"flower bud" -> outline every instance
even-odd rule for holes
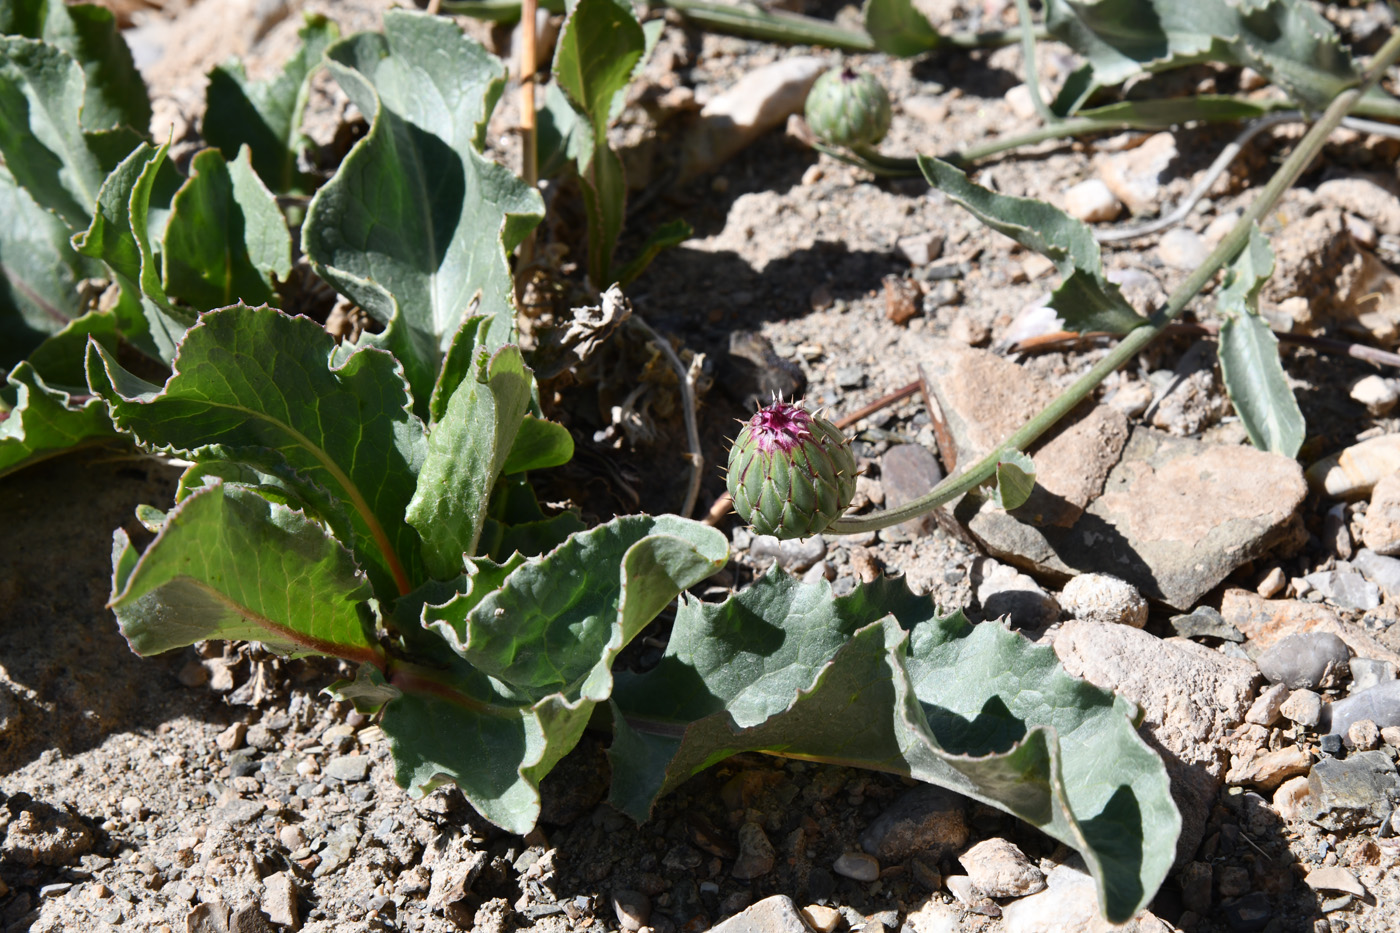
[[[757,533],[774,535],[780,538],[798,538],[820,533],[844,513],[854,495],[857,470],[849,442],[832,423],[794,404],[779,400],[759,410],[744,426],[731,449],[729,458],[728,487],[737,513],[752,525]]]
[[[831,70],[820,76],[813,85],[806,100],[805,116],[809,126],[818,139],[829,144],[845,147],[873,146],[883,139],[890,126],[891,106],[888,95],[880,82],[873,74],[856,72],[845,67]]]

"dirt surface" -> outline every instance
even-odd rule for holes
[[[158,461],[105,454],[66,457],[10,477],[0,486],[0,930],[703,930],[770,895],[831,907],[839,929],[1005,929],[999,909],[959,902],[945,885],[966,845],[1001,837],[1048,871],[1072,853],[1000,811],[962,806],[968,842],[881,865],[878,880],[862,881],[836,868],[910,785],[886,774],[740,755],[685,784],[641,827],[600,801],[607,785],[601,738],[590,735],[545,783],[545,817],[534,834],[513,837],[483,822],[450,788],[413,802],[395,783],[383,733],[320,691],[343,674],[334,664],[276,659],[255,646],[211,644],[152,660],[132,656],[105,606],[113,529],[140,527],[131,515],[137,503],[167,504],[177,472]],[[662,255],[628,293],[636,312],[689,356],[704,354],[702,511],[723,492],[724,437],[755,396],[798,391],[839,417],[916,380],[938,337],[1001,350],[1054,285],[1054,274],[1036,258],[983,227],[919,180],[882,180],[818,155],[781,129],[766,134],[720,168],[688,181],[675,175],[695,107],[763,64],[819,51],[706,34],[673,17],[617,131],[636,188],[620,253],[625,258],[661,223],[682,216],[695,238]],[[1400,925],[1397,849],[1382,831],[1326,832],[1297,814],[1281,814],[1268,793],[1227,785],[1206,809],[1202,843],[1185,857],[1152,905],[1156,929],[1307,931],[1396,930]],[[676,509],[683,496],[686,465],[680,414],[666,371],[642,338],[624,334],[574,376],[545,385],[554,412],[580,442],[549,498],[571,498],[589,516]],[[1313,193],[1325,180],[1353,175],[1396,185],[1396,141],[1342,132],[1269,220],[1281,271],[1266,292],[1265,313],[1298,329],[1395,348],[1384,314],[1361,301],[1400,260],[1399,230],[1373,230],[1364,256],[1345,212]],[[374,26],[387,3],[361,0],[128,3],[134,46],[156,100],[155,135],[173,134],[179,159],[197,150],[204,72],[230,55],[244,58],[255,78],[290,54],[300,10],[322,10],[346,32]],[[1022,124],[1006,93],[1022,81],[1019,50],[957,51],[913,61],[855,56],[855,65],[875,71],[897,103],[885,152],[944,153]],[[802,572],[832,579],[839,592],[870,572],[902,573],[917,591],[983,619],[973,574],[979,552],[950,521],[829,542]],[[1105,383],[1101,397],[1151,398],[1185,358],[1207,358],[1192,400],[1131,409],[1129,420],[1238,445],[1246,441],[1221,392],[1209,340],[1162,340]],[[1302,461],[1396,430],[1348,394],[1371,364],[1310,348],[1287,348],[1286,365],[1310,427]],[[981,164],[979,182],[1056,203],[1147,134],[1048,144]],[[920,394],[855,424],[865,509],[892,496],[896,478],[880,472],[891,447],[937,448],[933,420]],[[1229,586],[1253,591],[1273,570],[1290,581],[1330,568],[1352,553],[1326,517],[1338,503],[1313,493],[1303,506],[1307,543],[1242,567],[1202,602],[1218,609]],[[1293,126],[1265,133],[1182,225],[1208,242],[1220,219],[1238,211],[1299,135]],[[1186,274],[1157,235],[1105,249],[1106,263],[1144,311]],[[1154,211],[1183,197],[1235,128],[1195,127],[1175,131]],[[568,187],[549,193],[561,216],[542,233],[542,253],[562,304],[580,292],[581,226],[570,214]],[[1014,359],[1053,386],[1064,386],[1107,352],[1093,340]],[[357,118],[329,81],[318,86],[310,128],[331,164]],[[741,585],[773,562],[729,519],[737,559],[706,596]],[[981,29],[1014,23],[1014,7],[939,2],[937,22]],[[1336,617],[1396,649],[1395,604]],[[493,152],[515,166],[514,97],[508,92],[491,129]],[[1340,865],[1362,880],[1365,897],[1304,884],[1310,871]],[[1240,86],[1238,69],[1189,71],[1188,91]],[[1066,49],[1048,46],[1039,69],[1055,87],[1073,67]],[[1299,746],[1316,759],[1317,735],[1264,730],[1269,749]],[[501,51],[510,34],[463,20],[464,28]],[[1380,4],[1332,12],[1359,30]],[[616,413],[625,398],[639,414],[640,434],[625,431]],[[1171,611],[1154,606],[1147,630],[1165,638]],[[930,255],[912,263],[903,240],[922,237]],[[1357,529],[1365,509],[1338,512],[1343,529]],[[933,906],[960,927],[922,925]],[[1263,894],[1264,921],[1245,915],[1251,897]],[[853,15],[821,3],[803,12]]]

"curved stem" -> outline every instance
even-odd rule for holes
[[[1019,29],[1023,63],[1026,74],[1025,83],[1031,97],[1032,103],[1037,113],[1046,124],[1051,125],[1059,123],[1059,117],[1053,113],[1041,94],[1036,63],[1035,48],[1036,38],[1029,0],[1016,0],[1019,21]]]
[[[1024,450],[1081,402],[1111,373],[1136,355],[1161,334],[1224,265],[1233,259],[1245,245],[1253,224],[1273,208],[1285,191],[1292,186],[1320,151],[1328,137],[1367,90],[1400,55],[1400,30],[1395,30],[1373,60],[1361,84],[1338,95],[1311,128],[1232,229],[1198,268],[1175,289],[1164,306],[1151,316],[1148,322],[1125,335],[1120,344],[1021,428],[960,475],[946,479],[927,494],[904,505],[869,516],[840,518],[825,530],[830,534],[857,534],[889,527],[925,514],[982,484],[993,475],[1002,454],[1011,449]]]

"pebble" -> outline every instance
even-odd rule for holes
[[[731,876],[738,880],[746,881],[762,877],[768,874],[774,867],[776,853],[770,841],[759,823],[745,822],[738,831],[739,853],[731,870]]]
[[[1217,610],[1209,606],[1200,606],[1188,614],[1175,615],[1169,620],[1173,630],[1178,636],[1189,638],[1217,638],[1225,641],[1237,643],[1245,641],[1245,636],[1237,628],[1225,621]]]
[[[1247,761],[1237,764],[1227,775],[1227,783],[1237,786],[1250,785],[1266,790],[1272,790],[1288,779],[1307,775],[1311,762],[1307,752],[1295,745],[1287,745],[1277,750],[1257,754]]]
[[[1046,885],[1044,874],[1025,855],[1017,846],[1002,838],[994,837],[976,844],[958,857],[973,885],[986,895],[993,898],[1020,897],[1042,891]]]
[[[926,448],[918,444],[899,444],[892,447],[880,457],[881,484],[885,494],[887,507],[897,507],[927,493],[943,479],[943,472],[936,457]],[[933,533],[937,522],[931,513],[902,523],[897,528],[913,538]]]
[[[1157,249],[1158,257],[1167,267],[1188,271],[1198,268],[1209,254],[1210,248],[1201,235],[1185,227],[1174,227],[1163,235]]]
[[[1292,691],[1279,708],[1280,714],[1291,722],[1310,728],[1317,725],[1322,716],[1322,702],[1319,694],[1305,688]]]
[[[1352,564],[1381,589],[1392,602],[1400,601],[1400,560],[1395,557],[1383,556],[1368,548],[1362,548],[1353,557]]]
[[[232,751],[240,748],[243,744],[248,728],[247,724],[242,722],[236,722],[218,734],[215,739],[216,746],[222,751]]]
[[[710,928],[710,933],[810,933],[796,907],[788,896],[779,894],[768,897],[753,904],[741,912]]]
[[[627,889],[614,891],[612,898],[612,905],[619,924],[623,930],[638,931],[647,924],[650,918],[652,907],[650,898],[643,892]]]
[[[1348,745],[1364,751],[1376,749],[1380,743],[1380,735],[1378,726],[1373,720],[1363,719],[1352,723],[1347,730],[1346,739]]]
[[[773,559],[780,567],[798,573],[804,572],[826,557],[827,551],[826,540],[820,535],[815,535],[805,538],[781,540],[769,535],[755,535],[748,549],[751,556],[760,559]]]
[[[1104,182],[1099,179],[1091,179],[1072,186],[1065,193],[1065,210],[1070,216],[1087,223],[1106,222],[1115,220],[1122,211],[1123,205]]]
[[[1307,469],[1306,474],[1309,483],[1334,498],[1357,498],[1370,495],[1378,482],[1400,470],[1400,435],[1388,434],[1368,439],[1316,462]]]
[[[809,89],[818,76],[829,67],[826,59],[814,56],[790,56],[748,72],[731,87],[706,103],[683,144],[682,176],[689,178],[711,171],[765,133],[784,124],[789,116],[801,111]]]
[[[1319,740],[1319,748],[1324,754],[1335,757],[1341,754],[1343,747],[1342,736],[1335,733],[1329,733],[1321,736]]]
[[[880,863],[872,856],[864,853],[848,852],[838,857],[833,864],[832,868],[836,874],[862,882],[873,882],[879,878],[880,870]]]
[[[264,751],[276,748],[279,743],[278,737],[266,724],[259,723],[248,727],[245,733],[245,740],[249,746]]]
[[[1262,892],[1254,892],[1221,904],[1221,909],[1228,925],[1236,933],[1259,933],[1267,927],[1272,917],[1272,908],[1269,896]]]
[[[1352,694],[1363,692],[1382,683],[1397,680],[1397,667],[1392,661],[1367,658],[1352,658],[1349,663],[1352,682],[1350,688]]]
[[[1381,233],[1400,234],[1400,199],[1386,187],[1369,178],[1358,176],[1332,179],[1324,182],[1315,189],[1314,194],[1323,204],[1347,211],[1354,212],[1374,224]]]
[[[1394,473],[1381,479],[1374,487],[1366,513],[1361,522],[1361,537],[1367,548],[1379,555],[1392,557],[1400,553],[1400,473]]]
[[[1274,808],[1285,821],[1293,821],[1305,817],[1304,807],[1309,795],[1309,783],[1307,777],[1301,776],[1287,779],[1275,790],[1272,800]]]
[[[314,877],[320,877],[337,871],[350,860],[360,836],[353,828],[347,828],[331,834],[326,839],[326,846],[320,851],[321,861],[313,873]]]
[[[1061,613],[1060,604],[1032,578],[1010,566],[989,558],[980,558],[973,563],[972,576],[976,586],[976,594],[985,619],[1007,616],[1014,628],[1042,629],[1058,621]]]
[[[1284,571],[1279,567],[1273,567],[1265,576],[1256,587],[1256,592],[1265,599],[1270,598],[1282,591],[1287,581]]]
[[[1024,84],[1018,84],[1009,89],[1004,95],[1004,99],[1010,107],[1017,119],[1023,122],[1038,119],[1038,112],[1029,87]]]
[[[353,783],[363,781],[368,777],[371,761],[369,757],[361,755],[352,755],[333,758],[328,761],[323,769],[325,775],[349,783]]]
[[[297,900],[297,887],[291,876],[285,872],[277,872],[263,879],[265,889],[261,903],[262,908],[272,923],[295,930],[300,926],[299,910]]]
[[[1346,668],[1351,654],[1345,643],[1336,635],[1324,632],[1306,632],[1282,638],[1257,658],[1258,669],[1270,682],[1286,684],[1290,687],[1315,689],[1335,685]]]
[[[272,929],[257,903],[248,903],[231,914],[228,923],[228,933],[273,933]]]
[[[229,907],[221,901],[203,902],[194,906],[186,915],[186,926],[188,933],[228,933]]]
[[[1303,578],[1328,601],[1342,608],[1364,610],[1376,608],[1381,602],[1380,589],[1376,584],[1367,582],[1361,574],[1353,571],[1339,570],[1331,570],[1309,574]]]
[[[201,661],[191,660],[182,666],[177,675],[178,681],[184,686],[192,688],[201,687],[209,681],[210,675],[208,670]]]
[[[862,833],[859,840],[863,849],[888,863],[901,862],[916,854],[935,862],[962,847],[969,837],[964,798],[940,788],[924,785],[907,790],[882,812]]]
[[[1367,690],[1357,692],[1332,704],[1327,708],[1323,724],[1331,732],[1345,734],[1353,723],[1366,719],[1373,721],[1381,728],[1400,726],[1400,679],[1381,683]]]
[[[945,239],[943,234],[930,232],[897,238],[895,245],[896,249],[913,267],[926,266],[941,254]]]
[[[1177,148],[1174,135],[1164,132],[1152,135],[1136,148],[1107,156],[1099,162],[1100,178],[1118,199],[1122,201],[1134,215],[1151,212],[1158,204],[1161,197],[1161,176],[1177,156]]]
[[[1380,751],[1360,751],[1349,755],[1346,759],[1324,758],[1314,765],[1309,775],[1309,820],[1326,830],[1335,832],[1350,831],[1379,825],[1390,815],[1400,794],[1400,776],[1390,758]]]
[[[307,845],[308,839],[303,829],[298,825],[293,824],[284,826],[279,830],[278,835],[279,842],[290,851],[296,851]]]
[[[1131,584],[1112,576],[1096,573],[1085,573],[1072,578],[1065,586],[1060,598],[1061,606],[1075,618],[1082,621],[1121,624],[1141,629],[1147,623],[1148,603]]]
[[[1370,374],[1360,379],[1351,386],[1349,394],[1353,400],[1363,405],[1373,417],[1382,417],[1391,412],[1400,400],[1400,392],[1395,381],[1376,374]]]
[[[1245,716],[1245,722],[1265,726],[1270,726],[1277,721],[1281,713],[1281,707],[1291,693],[1290,689],[1284,684],[1272,684],[1265,689],[1254,702]]]
[[[1312,870],[1305,876],[1304,881],[1311,889],[1344,892],[1363,899],[1367,896],[1367,891],[1352,872],[1341,866],[1333,865],[1320,867]]]
[[[1387,726],[1380,729],[1381,738],[1384,743],[1392,748],[1400,749],[1400,727],[1392,726]]]
[[[800,912],[802,917],[815,933],[832,933],[839,928],[843,920],[841,912],[833,907],[813,904],[802,908]]]

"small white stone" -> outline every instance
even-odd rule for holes
[[[1245,716],[1246,722],[1264,726],[1271,726],[1279,717],[1281,708],[1291,692],[1285,684],[1273,684],[1266,688],[1255,701]]]
[[[1176,227],[1164,234],[1157,248],[1158,256],[1165,265],[1182,270],[1194,270],[1204,262],[1211,250],[1202,236],[1186,228]]]
[[[1355,401],[1363,405],[1371,415],[1378,417],[1386,415],[1394,409],[1400,400],[1400,390],[1395,381],[1372,373],[1360,379],[1351,386],[1350,397]]]
[[[1282,591],[1287,581],[1286,576],[1281,568],[1275,566],[1265,576],[1255,589],[1258,594],[1266,598],[1270,598]]]
[[[852,852],[847,852],[838,857],[832,867],[836,874],[858,881],[867,882],[873,882],[879,878],[880,868],[879,862],[872,856],[864,853]]]
[[[974,885],[988,897],[1020,897],[1045,889],[1044,874],[1012,843],[1005,839],[994,837],[976,844],[957,858]]]
[[[1091,179],[1074,185],[1065,192],[1065,210],[1071,216],[1088,223],[1113,221],[1121,212],[1123,205],[1104,182],[1099,179]]]
[[[1347,729],[1347,744],[1359,750],[1365,751],[1377,748],[1380,743],[1380,735],[1378,726],[1373,720],[1366,719],[1353,722]]]
[[[1017,118],[1024,121],[1028,121],[1037,117],[1037,110],[1028,85],[1021,84],[1013,87],[1005,93],[1004,98]]]
[[[1083,621],[1122,624],[1141,629],[1146,624],[1149,604],[1131,584],[1112,576],[1092,573],[1079,575],[1068,582],[1061,596],[1062,605],[1075,618]]]
[[[1289,779],[1278,787],[1273,796],[1273,805],[1283,819],[1287,821],[1293,821],[1300,818],[1303,814],[1303,805],[1310,795],[1307,776],[1300,776]]]
[[[1100,163],[1099,170],[1100,176],[1110,189],[1135,215],[1148,212],[1156,208],[1161,197],[1161,176],[1178,154],[1175,139],[1171,133],[1164,132],[1151,135],[1138,147],[1105,157]]]
[[[1306,727],[1316,726],[1321,717],[1321,697],[1316,693],[1307,689],[1299,689],[1293,691],[1281,705],[1279,712],[1290,721]]]

